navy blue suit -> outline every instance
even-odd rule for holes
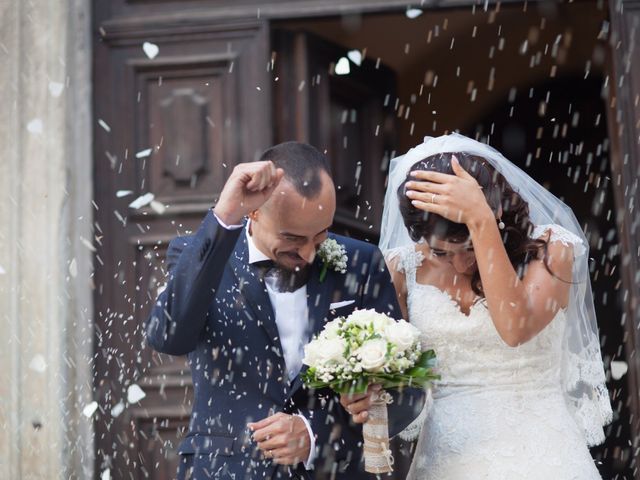
[[[194,236],[176,238],[170,243],[167,255],[169,277],[167,286],[156,302],[147,322],[147,341],[157,351],[173,355],[188,355],[194,385],[194,400],[188,435],[179,446],[181,461],[178,478],[204,479],[209,478],[259,479],[266,478],[325,478],[328,472],[335,471],[335,478],[352,480],[374,478],[364,472],[361,456],[361,428],[351,423],[348,415],[339,404],[339,397],[329,390],[312,391],[303,386],[299,376],[289,383],[273,312],[267,291],[256,267],[248,264],[248,251],[244,229],[228,230],[219,225],[213,213],[209,212]],[[314,334],[320,331],[327,320],[351,313],[354,308],[373,308],[397,318],[401,316],[394,289],[380,252],[375,246],[348,238],[331,235],[346,247],[348,258],[348,273],[329,272],[323,282],[319,281],[321,262],[316,258],[307,286],[310,328]],[[317,455],[313,470],[307,471],[302,464],[294,467],[278,466],[262,458],[247,429],[247,422],[260,420],[276,412],[300,413],[308,419],[316,437]],[[420,390],[407,389],[396,394],[396,400],[390,407],[390,434],[397,433],[415,418],[423,402],[423,394]],[[330,312],[330,303],[355,299],[351,305]]]

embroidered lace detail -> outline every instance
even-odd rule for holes
[[[577,257],[586,253],[586,247],[584,244],[582,239],[570,231],[559,225],[545,224],[547,225],[539,225],[535,226],[530,238],[539,238],[550,232],[550,237],[549,241],[552,242],[560,241],[566,246],[572,245],[574,249],[574,256]]]
[[[551,478],[563,480],[596,480],[600,478],[586,445],[599,443],[603,438],[602,427],[611,411],[600,364],[573,360],[567,363],[576,366],[571,372],[563,369],[569,353],[564,344],[568,317],[564,310],[560,310],[546,328],[530,341],[516,348],[507,346],[497,333],[485,301],[475,302],[466,316],[458,305],[445,291],[415,282],[416,270],[425,258],[411,246],[392,251],[395,268],[405,273],[407,280],[409,320],[420,330],[423,347],[435,349],[437,357],[437,369],[442,379],[433,384],[432,399],[419,416],[400,436],[408,440],[419,438],[408,479],[457,480],[463,478],[485,478],[493,480],[545,480]],[[551,228],[551,240],[574,245],[575,253],[585,247],[577,236],[554,226],[543,226],[536,230],[540,236]],[[582,398],[597,400],[569,402],[565,393],[569,385],[574,391],[585,392]]]

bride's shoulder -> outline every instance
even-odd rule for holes
[[[586,245],[583,239],[575,233],[558,224],[544,224],[542,225],[536,225],[531,233],[530,237],[534,239],[540,239],[545,241],[549,244],[555,244],[559,247],[567,248],[572,248],[575,257],[583,255],[586,251]]]
[[[384,252],[385,259],[390,269],[399,272],[409,272],[421,266],[424,259],[424,254],[420,251],[418,246],[408,245],[388,250]]]

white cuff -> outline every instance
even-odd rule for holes
[[[213,214],[216,219],[221,226],[227,230],[235,230],[243,227],[243,225],[242,224],[236,225],[228,225],[221,220],[214,212]]]
[[[302,414],[298,413],[293,415],[300,417],[304,422],[308,432],[310,439],[310,445],[309,456],[307,460],[304,464],[306,470],[313,470],[313,463],[315,459],[316,440],[312,429],[309,422]]]

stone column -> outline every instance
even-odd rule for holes
[[[93,447],[91,421],[82,415],[83,408],[91,402],[92,364],[92,235],[91,66],[90,0],[1,0],[0,5],[0,139],[0,478],[17,479],[91,478],[93,471]]]

